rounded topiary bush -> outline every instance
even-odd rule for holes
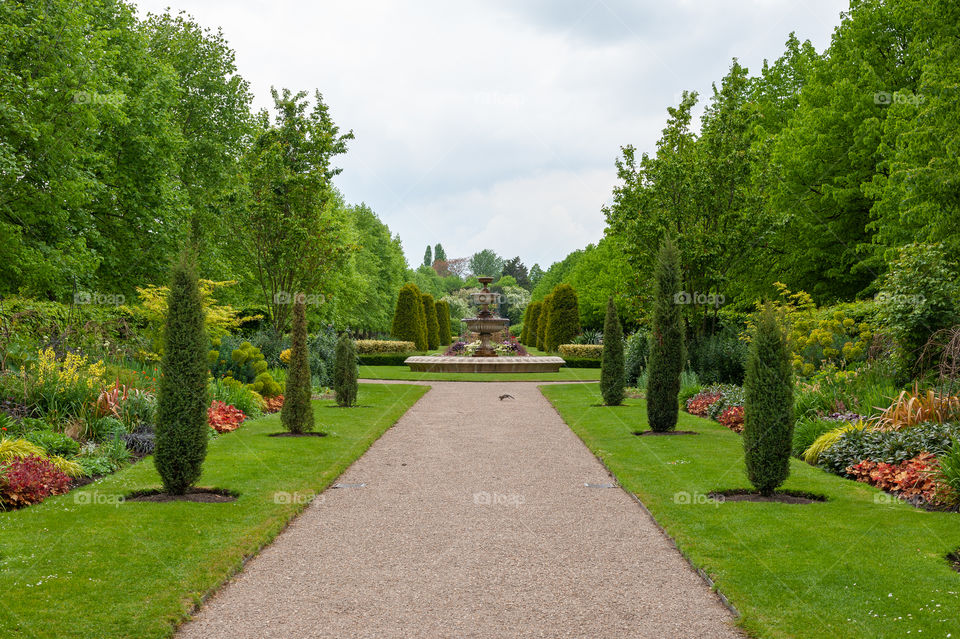
[[[560,284],[553,290],[549,316],[545,334],[545,350],[552,352],[557,350],[560,345],[570,343],[580,333],[579,309],[577,293],[570,284]]]
[[[169,293],[161,372],[157,396],[157,419],[154,463],[166,492],[176,495],[183,495],[200,476],[207,450],[208,432],[207,409],[209,405],[208,392],[208,345],[204,314],[196,269],[196,256],[190,251],[185,251],[172,269],[172,279]]]
[[[413,284],[406,284],[400,289],[394,315],[391,334],[395,339],[414,342],[418,350],[428,350],[428,345],[426,327],[426,321],[419,289]]]

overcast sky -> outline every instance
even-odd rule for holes
[[[600,207],[610,199],[620,145],[631,144],[650,152],[665,122],[667,105],[675,104],[684,88],[708,96],[736,56],[754,73],[765,59],[779,58],[790,30],[824,50],[847,0],[520,0],[388,2],[384,1],[200,0],[135,0],[141,12],[186,11],[205,26],[220,27],[236,52],[239,71],[251,84],[258,108],[270,106],[270,86],[321,91],[337,124],[356,135],[347,155],[337,158],[344,171],[335,181],[350,203],[366,202],[400,236],[411,265],[420,264],[426,244],[443,243],[449,257],[465,256],[490,247],[506,258],[520,255],[528,267],[537,262],[544,267],[602,237],[604,222]]]

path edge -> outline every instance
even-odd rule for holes
[[[659,523],[651,512],[636,494],[623,487],[617,476],[607,465],[604,460],[591,450],[582,439],[569,425],[550,400],[540,390],[542,385],[538,384],[537,389],[568,429],[587,450],[617,482],[617,487],[631,498],[640,508],[663,536],[678,553],[695,573],[703,580],[724,607],[728,609],[734,616],[734,621],[739,622],[744,618],[739,611],[719,589],[715,582],[708,573],[694,563],[690,557],[679,547],[674,539]],[[737,628],[747,636],[743,628],[738,623]]]
[[[192,602],[192,606],[178,620],[174,620],[169,629],[168,637],[176,637],[181,627],[191,622],[196,615],[211,598],[215,596],[246,568],[248,562],[259,556],[263,550],[274,543],[280,535],[286,531],[304,512],[312,506],[316,498],[332,488],[336,481],[363,457],[367,454],[372,447],[389,431],[395,427],[406,414],[430,392],[431,388],[429,383],[422,383],[410,382],[406,385],[421,386],[428,386],[426,390],[417,401],[413,404],[377,437],[369,446],[338,474],[332,478],[325,488],[314,496],[309,502],[304,504],[269,538],[260,543],[254,551],[244,556],[237,566],[223,577],[220,582]]]

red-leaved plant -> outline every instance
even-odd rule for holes
[[[937,503],[938,486],[935,476],[937,465],[936,457],[929,453],[923,453],[911,459],[897,464],[864,460],[857,464],[846,469],[847,473],[858,481],[864,482],[908,500],[920,498],[927,503]]]
[[[11,460],[0,465],[0,504],[4,507],[18,508],[39,503],[50,496],[66,493],[69,489],[71,479],[47,459],[37,456],[30,456]]]
[[[208,423],[219,433],[223,433],[230,432],[237,429],[247,416],[239,409],[233,406],[218,400],[214,400],[208,410]]]
[[[723,412],[717,419],[717,421],[735,432],[739,433],[743,431],[744,423],[744,410],[743,406],[731,406],[723,411]]]
[[[281,393],[279,395],[264,398],[264,413],[274,413],[279,411],[282,409],[284,397]]]
[[[686,406],[687,412],[693,415],[704,417],[708,416],[708,410],[711,405],[722,398],[722,393],[711,393],[701,392],[688,400]]]

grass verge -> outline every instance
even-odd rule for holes
[[[133,503],[120,500],[131,492],[159,487],[159,478],[150,459],[88,486],[24,510],[0,514],[0,637],[168,637],[196,604],[242,566],[243,561],[273,539],[316,493],[322,491],[429,389],[422,385],[362,385],[359,408],[331,410],[332,401],[313,402],[318,429],[330,433],[324,438],[271,438],[266,435],[281,430],[278,413],[252,421],[212,442],[199,485],[227,489],[240,495],[232,503]]]
[[[595,381],[600,379],[600,369],[573,369],[562,368],[556,373],[464,373],[420,372],[410,371],[408,366],[359,366],[359,378],[366,379],[424,381],[471,381],[475,382],[492,381]]]
[[[598,384],[545,386],[541,389],[573,431],[607,465],[624,488],[637,495],[693,564],[704,570],[742,616],[740,623],[751,635],[777,638],[894,637],[960,637],[960,576],[944,557],[960,546],[960,514],[928,512],[906,505],[867,485],[839,478],[793,459],[787,489],[825,495],[829,501],[806,505],[731,502],[717,503],[705,497],[714,490],[748,488],[740,437],[717,423],[681,413],[678,428],[700,432],[696,437],[636,437],[631,431],[647,429],[644,401],[629,399],[623,407],[602,407]]]

